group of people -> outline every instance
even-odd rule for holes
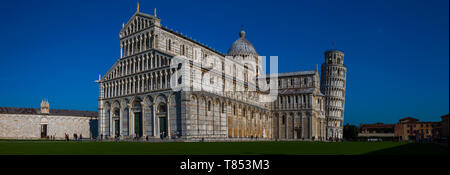
[[[55,135],[50,135],[48,136],[42,137],[41,135],[41,138],[44,138],[48,140],[55,140]]]
[[[170,137],[171,139],[175,139],[181,137],[181,135],[179,131],[175,131],[177,132],[170,132]],[[161,132],[160,133],[160,138],[163,139],[166,137],[166,133],[163,131]]]
[[[73,135],[73,139],[76,141],[82,140],[83,138],[82,134],[79,135],[79,138],[78,136],[75,132]],[[70,140],[69,134],[65,133],[65,140],[68,141]]]
[[[170,137],[170,138],[175,139],[181,137],[181,135],[179,131],[175,132],[171,132]],[[105,140],[109,140],[109,139],[108,135],[106,135],[100,134],[98,138],[93,138],[99,141],[103,141],[105,138]],[[133,133],[133,137],[132,137],[134,141],[140,140],[141,136],[136,134],[137,133]],[[159,135],[160,135],[160,139],[165,139],[166,137],[166,132],[162,131]],[[114,140],[118,141],[121,138],[118,136],[114,136]],[[149,141],[150,137],[148,135],[146,136],[145,137],[145,141]],[[74,136],[75,140],[77,140],[77,137],[75,133]],[[66,137],[66,141],[68,138],[68,134]],[[80,136],[81,138],[81,135]]]

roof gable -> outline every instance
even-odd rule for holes
[[[119,35],[121,38],[129,35],[133,33],[135,32],[133,31],[139,31],[144,28],[154,25],[159,25],[160,23],[160,19],[154,16],[147,14],[139,12],[135,12],[132,17],[128,20],[126,24],[123,25],[121,30],[120,31]]]

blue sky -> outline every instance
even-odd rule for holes
[[[438,121],[440,116],[449,112],[449,5],[447,0],[416,1],[411,0],[337,1],[312,0],[302,1],[209,1],[205,0],[193,1],[188,0],[180,1],[140,1],[141,11],[152,14],[155,7],[163,25],[209,45],[222,52],[226,52],[238,35],[241,25],[245,26],[247,37],[253,44],[260,55],[269,56],[279,55],[279,72],[287,72],[313,69],[324,62],[323,52],[331,47],[331,41],[335,41],[335,47],[345,52],[345,63],[348,67],[345,122],[355,124],[375,122],[392,123],[403,117],[410,116],[429,121]],[[68,1],[24,1],[2,0],[0,6],[1,35],[0,48],[0,106],[15,107],[39,107],[41,99],[48,98],[53,109],[97,110],[98,85],[94,82],[99,73],[103,75],[118,58],[120,54],[118,36],[122,24],[132,16],[136,9],[136,1],[103,0]]]

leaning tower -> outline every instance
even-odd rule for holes
[[[342,51],[334,50],[329,50],[324,53],[325,58],[325,62],[321,65],[321,91],[326,97],[325,113],[327,122],[327,139],[341,139],[343,134],[343,125],[345,104],[345,100],[346,78],[347,68],[344,64],[344,54]]]

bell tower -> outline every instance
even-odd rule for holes
[[[325,96],[325,112],[327,123],[327,139],[343,139],[343,125],[344,115],[345,101],[346,79],[347,68],[344,64],[344,52],[337,50],[329,50],[324,53],[325,61],[321,66],[321,91]]]

